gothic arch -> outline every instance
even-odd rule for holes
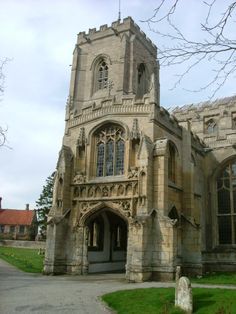
[[[168,140],[168,145],[172,145],[175,149],[176,154],[178,158],[180,157],[179,150],[176,143],[173,141],[169,139]]]
[[[129,227],[127,218],[121,213],[119,209],[110,202],[102,202],[91,209],[82,219],[80,229],[84,236],[80,238],[83,248],[83,269],[85,269],[84,273],[92,273],[112,271],[116,270],[119,271],[125,271],[125,265],[127,261],[127,253],[128,227]]]
[[[110,66],[112,63],[110,57],[106,54],[101,54],[96,57],[95,58],[92,63],[90,69],[92,71],[92,75],[91,94],[92,95],[97,92],[107,90],[108,83],[109,79],[109,70]]]
[[[99,131],[100,128],[106,127],[106,125],[115,125],[119,126],[124,129],[125,133],[125,139],[127,140],[129,137],[129,130],[128,126],[124,123],[119,121],[113,120],[107,120],[98,124],[93,128],[89,131],[88,136],[88,142],[86,143],[90,144],[92,143],[92,139],[95,133]]]
[[[236,228],[235,223],[233,227],[233,222],[236,218],[234,206],[236,202],[236,194],[235,187],[234,183],[236,179],[236,155],[228,153],[222,159],[219,163],[217,167],[213,170],[212,174],[209,178],[209,185],[211,193],[211,205],[212,229],[212,246],[215,247],[224,245],[235,246],[236,242]],[[231,244],[224,234],[226,232],[226,228],[228,233],[231,232]],[[231,223],[224,221],[226,218],[231,220]],[[229,226],[227,228],[227,222]]]
[[[103,211],[109,211],[113,213],[118,216],[126,222],[127,225],[127,227],[129,222],[127,217],[122,213],[118,205],[117,206],[111,202],[102,202],[91,208],[91,210],[90,211],[86,213],[80,218],[80,223],[79,221],[80,226],[86,226],[87,221],[93,216]]]
[[[97,125],[91,129],[88,135],[88,141],[90,153],[90,158],[89,162],[91,166],[90,168],[89,177],[102,177],[124,175],[127,171],[127,161],[125,158],[125,152],[128,148],[128,144],[129,144],[127,140],[129,131],[127,125],[118,121],[111,120],[107,120]]]
[[[99,62],[101,59],[105,59],[108,63],[110,66],[112,63],[110,56],[106,54],[100,54],[96,56],[92,62],[90,67],[90,71],[94,71],[94,70],[96,66]]]
[[[236,161],[236,156],[235,152],[230,151],[228,152],[227,153],[225,149],[224,152],[224,156],[220,159],[217,167],[213,169],[212,173],[210,177],[210,180],[216,180],[216,179],[220,173],[226,165],[229,162],[235,159]]]

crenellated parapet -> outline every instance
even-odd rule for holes
[[[210,101],[204,102],[194,105],[187,105],[180,108],[175,108],[172,112],[175,116],[180,122],[188,121],[190,125],[192,132],[198,136],[204,142],[206,146],[213,148],[219,148],[224,147],[231,146],[236,144],[236,96],[234,96],[215,100],[211,102]]]
[[[78,35],[77,39],[77,43],[78,45],[82,45],[100,39],[104,37],[114,36],[114,34],[119,37],[120,37],[126,32],[130,32],[130,34],[135,34],[151,53],[156,54],[157,48],[152,42],[140,28],[133,20],[131,17],[126,17],[128,18],[124,18],[122,22],[116,21],[114,21],[109,27],[107,24],[101,25],[99,29],[94,28],[90,29],[87,33],[85,32],[80,32]]]

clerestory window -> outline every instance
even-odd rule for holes
[[[218,128],[216,121],[213,119],[211,119],[206,123],[205,130],[207,134],[212,134],[216,132],[217,132]]]
[[[218,226],[219,244],[236,244],[236,161],[231,161],[233,162],[229,162],[221,172],[217,179],[217,194],[218,208],[217,212]]]
[[[96,172],[96,176],[100,177],[105,176],[122,175],[124,172],[124,156],[125,150],[124,133],[122,129],[118,126],[107,126],[98,132],[96,136],[97,158],[96,166],[97,166]]]

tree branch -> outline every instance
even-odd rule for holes
[[[178,25],[174,21],[174,17],[177,13],[177,8],[179,7],[182,0],[162,0],[159,6],[154,10],[154,14],[144,22],[148,24],[150,30],[154,32],[161,37],[166,39],[171,45],[167,47],[165,46],[159,47],[159,58],[161,66],[174,66],[184,64],[186,67],[182,73],[178,75],[178,79],[174,84],[173,88],[180,84],[185,76],[189,74],[196,66],[205,61],[212,63],[213,72],[215,73],[209,83],[199,88],[198,92],[213,86],[215,87],[212,93],[211,98],[216,94],[225,83],[236,71],[236,61],[235,57],[236,45],[236,40],[230,38],[229,30],[235,29],[236,0],[227,4],[220,2],[224,7],[221,12],[216,13],[218,0],[206,1],[201,2],[205,7],[206,16],[202,24],[199,20],[199,29],[202,33],[202,39],[198,40],[190,39],[183,33]],[[160,31],[164,23],[165,32]]]

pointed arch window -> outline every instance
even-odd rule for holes
[[[137,81],[138,79],[137,90],[137,96],[142,97],[143,97],[144,94],[147,93],[148,87],[148,80],[147,71],[146,67],[144,63],[140,63],[138,66],[137,71],[138,76]]]
[[[105,176],[122,175],[124,172],[124,155],[125,151],[124,132],[119,126],[107,126],[100,130],[96,135],[97,147],[96,175],[99,177]]]
[[[173,182],[177,181],[176,180],[176,149],[174,145],[170,141],[169,145],[168,166],[168,179]]]
[[[97,80],[96,84],[97,86],[96,90],[100,90],[106,88],[107,88],[108,80],[108,65],[104,59],[102,59],[99,63],[97,69]]]
[[[217,179],[217,198],[218,208],[217,212],[218,226],[218,232],[219,244],[225,244],[236,245],[236,161],[232,161],[227,164],[221,172]]]

